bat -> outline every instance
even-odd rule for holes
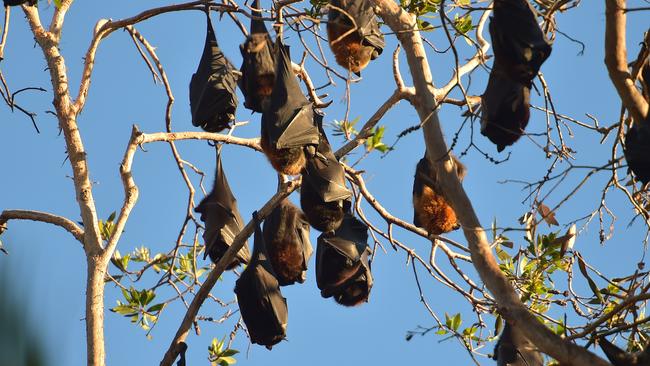
[[[335,232],[323,233],[318,237],[316,259],[316,279],[318,287],[321,291],[321,296],[325,298],[333,297],[336,302],[345,306],[355,306],[367,301],[373,284],[368,257],[371,251],[367,244],[368,234],[368,227],[363,223],[350,214],[346,214],[339,228]]]
[[[24,4],[26,4],[30,6],[34,6],[36,5],[38,0],[3,0],[4,4],[5,7],[10,6],[16,6]]]
[[[603,337],[599,337],[598,343],[601,348],[611,363],[615,366],[650,366],[650,355],[647,347],[642,351],[634,353],[627,353]]]
[[[414,225],[423,228],[430,234],[439,235],[460,228],[460,224],[453,209],[446,200],[445,195],[438,183],[437,173],[425,155],[417,164],[414,179],[413,189]],[[462,181],[466,174],[466,168],[456,157],[452,155],[452,159],[459,179]]]
[[[544,366],[543,358],[540,353],[531,342],[506,322],[503,330],[495,347],[494,352],[493,359],[497,361],[497,366]]]
[[[629,128],[625,136],[624,156],[628,164],[628,168],[636,178],[642,182],[643,186],[647,185],[650,180],[650,127],[646,126],[638,126],[639,124],[635,122],[633,126]]]
[[[234,290],[237,298],[242,318],[248,331],[252,343],[263,345],[270,350],[272,346],[285,339],[288,316],[287,303],[280,290],[279,283],[268,257],[262,232],[260,228],[256,212],[252,215],[256,221],[256,225],[254,237],[254,246],[252,258],[249,264],[236,282]]]
[[[306,216],[308,221],[313,227],[322,232],[328,232],[336,230],[342,222],[345,212],[349,210],[351,192],[345,187],[345,172],[333,153],[322,126],[322,115],[316,113],[315,118],[320,134],[320,141],[315,153],[307,159],[306,167],[303,173],[303,182],[300,193],[300,201],[301,207]]]
[[[217,147],[217,160],[214,184],[212,190],[200,203],[195,209],[195,212],[200,213],[200,220],[205,223],[205,229],[203,235],[205,244],[204,260],[207,254],[215,265],[219,261],[233,241],[235,236],[240,232],[243,227],[243,221],[239,213],[236,200],[230,189],[221,161],[220,147]],[[250,256],[247,244],[245,244],[239,252],[236,257],[226,268],[228,270],[235,268],[241,263],[248,263]]]
[[[495,64],[497,60],[502,66],[507,77],[530,88],[532,80],[537,74],[544,61],[550,56],[552,48],[551,43],[545,36],[538,24],[535,15],[534,10],[526,0],[495,0],[493,14],[490,19],[489,30],[495,57]]]
[[[486,89],[481,99],[481,134],[489,138],[497,147],[498,152],[504,151],[505,147],[514,144],[523,134],[530,118],[530,88],[515,81],[506,76],[502,66],[496,60],[490,75]]]
[[[204,49],[197,71],[193,74],[190,82],[189,91],[192,121],[193,125],[209,132],[218,132],[228,127],[234,119],[238,101],[235,90],[239,76],[238,72],[222,52],[218,45],[212,25],[208,14],[207,19],[207,31]]]
[[[489,30],[494,51],[494,62],[487,86],[481,100],[481,133],[497,145],[497,151],[501,152],[505,147],[513,144],[522,136],[530,118],[530,90],[533,80],[543,63],[551,54],[551,43],[545,36],[538,24],[533,7],[525,0],[495,0],[493,15],[490,19]]]
[[[313,251],[309,238],[309,225],[303,213],[286,199],[281,202],[265,220],[263,227],[263,236],[269,260],[275,272],[280,286],[292,285],[296,282],[303,283],[306,279],[307,264]]]
[[[261,138],[260,143],[264,152],[274,169],[280,173],[290,175],[298,175],[306,164],[304,149],[309,146],[317,147],[319,140],[319,131],[314,122],[314,114],[311,104],[304,96],[293,72],[290,58],[289,47],[282,44],[281,40],[276,40],[276,68],[275,72],[276,78],[271,95],[270,107],[262,113],[261,126]]]
[[[273,52],[273,44],[263,20],[252,18],[251,20],[250,33],[246,41],[240,47],[243,60],[240,70],[243,76],[239,81],[239,86],[245,98],[244,107],[249,109],[255,112],[262,113],[268,108],[271,102],[271,95],[275,79],[275,55]],[[259,0],[255,0],[252,5],[253,9],[260,9]],[[262,15],[259,10],[253,10],[252,17],[261,17]]]
[[[382,52],[385,45],[384,38],[369,1],[365,0],[331,0],[328,16],[327,29],[329,44],[338,64],[359,76],[361,71],[368,65],[370,61],[376,59]]]

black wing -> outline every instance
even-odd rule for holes
[[[514,144],[523,134],[528,122],[530,115],[529,107],[530,99],[530,89],[518,82],[514,81],[505,75],[501,66],[496,60],[489,77],[488,84],[481,100],[481,134],[488,137],[492,142],[496,144],[499,152],[503,150],[506,146]]]
[[[232,243],[236,235],[240,232],[243,227],[243,221],[238,209],[236,200],[232,193],[222,166],[219,148],[217,148],[217,164],[213,189],[201,202],[194,210],[201,214],[200,218],[205,224],[205,229],[203,236],[206,248],[206,255],[210,256],[211,260],[215,263],[221,258],[227,249]],[[250,254],[246,243],[237,254],[237,258],[226,268],[231,269],[237,266],[240,262],[248,263]]]
[[[336,301],[344,305],[354,305],[367,300],[372,283],[372,278],[368,261],[368,256],[370,249],[367,244],[368,235],[367,226],[353,216],[348,214],[339,228],[334,233],[324,233],[319,236],[318,241],[316,259],[316,277],[317,283],[323,297],[334,297]]]
[[[263,345],[270,349],[276,344],[285,338],[288,316],[288,310],[286,300],[281,293],[278,281],[266,254],[263,234],[257,222],[254,237],[254,249],[251,261],[240,277],[236,282],[235,292],[243,320],[246,325],[252,343]]]
[[[261,12],[254,10],[252,15],[250,33],[245,43],[240,46],[240,50],[243,58],[241,69],[242,76],[238,83],[245,98],[244,106],[256,112],[262,113],[269,107],[271,94],[275,80],[275,56],[273,52],[273,43],[270,37],[263,20],[254,18],[262,16]],[[252,7],[259,10],[259,0],[254,0]]]
[[[193,125],[209,132],[218,132],[228,127],[230,122],[234,120],[238,102],[235,92],[238,79],[238,73],[233,66],[226,58],[218,46],[215,33],[208,15],[207,22],[207,31],[204,49],[197,71],[192,76],[190,83],[190,103]]]
[[[493,16],[491,17],[489,27],[495,58],[506,66],[505,69],[511,79],[516,80],[530,87],[531,81],[537,74],[542,64],[549,56],[552,50],[551,44],[543,33],[538,24],[532,8],[526,0],[495,0]]]
[[[300,147],[308,145],[317,145],[319,140],[319,133],[314,121],[314,115],[310,103],[302,92],[292,68],[289,52],[289,47],[278,41],[277,44],[275,82],[271,96],[270,108],[262,113],[262,130],[271,145],[277,149]]]

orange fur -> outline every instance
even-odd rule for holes
[[[301,278],[304,270],[303,265],[304,259],[302,250],[296,250],[296,246],[290,242],[283,241],[281,242],[274,242],[274,249],[269,252],[269,258],[275,271],[279,278],[288,279],[292,279]]]
[[[459,228],[459,224],[455,212],[443,197],[435,192],[430,187],[425,186],[420,197],[413,196],[413,202],[418,220],[426,231],[432,234],[439,235]]]
[[[361,44],[361,39],[358,32],[354,31],[347,35],[343,39],[338,39],[352,28],[332,22],[327,25],[328,38],[330,46],[334,54],[338,64],[354,73],[358,73],[366,67],[370,61],[374,49],[370,46],[365,46]]]
[[[260,143],[263,150],[268,159],[275,170],[283,174],[290,175],[299,175],[306,164],[306,159],[302,147],[298,147],[282,149],[277,149],[269,143],[268,139],[262,134]]]
[[[413,193],[414,221],[426,230],[431,234],[438,235],[458,229],[460,224],[454,211],[445,198],[443,192],[440,192],[437,175],[433,168],[425,157],[418,164],[416,170],[416,174]],[[466,167],[454,156],[452,156],[458,178],[462,181],[466,174]]]
[[[273,74],[264,74],[266,75],[261,75],[258,80],[259,86],[258,91],[257,89],[257,94],[262,97],[270,97],[273,89],[273,86],[275,78]]]

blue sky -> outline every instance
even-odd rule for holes
[[[270,351],[258,346],[249,346],[246,336],[240,332],[233,348],[240,349],[239,365],[421,364],[433,362],[456,365],[470,363],[465,351],[454,341],[438,342],[442,339],[432,334],[405,342],[405,332],[418,326],[432,326],[433,321],[419,301],[419,294],[404,252],[393,252],[388,245],[386,254],[380,250],[373,263],[374,284],[369,304],[347,309],[320,297],[311,269],[306,284],[281,289],[289,304],[288,340]],[[0,182],[0,209],[17,208],[47,211],[79,220],[63,139],[53,116],[44,112],[52,108],[51,87],[42,54],[35,46],[21,11],[14,8],[8,44],[0,67],[13,90],[32,85],[47,88],[47,93],[31,92],[19,95],[18,103],[38,113],[39,135],[26,117],[0,105],[0,151],[4,167]],[[87,104],[78,121],[88,155],[98,213],[104,219],[121,205],[122,191],[118,168],[134,123],[147,133],[164,130],[165,89],[155,84],[126,32],[117,31],[101,43]],[[12,283],[25,300],[33,322],[40,325],[53,365],[85,365],[84,295],[85,259],[79,244],[66,232],[50,226],[28,222],[12,222],[1,240],[12,255],[0,257],[0,266],[9,266]],[[618,119],[620,104],[603,64],[604,1],[583,1],[579,7],[557,17],[559,29],[586,44],[584,55],[577,55],[581,47],[558,34],[551,56],[542,68],[559,112],[586,121],[585,112],[596,116],[602,125],[610,125]],[[182,223],[187,192],[166,144],[152,144],[136,154],[133,174],[141,194],[118,248],[123,254],[145,244],[155,253],[171,249]],[[550,163],[527,137],[498,156],[493,145],[477,132],[474,142],[497,158],[513,152],[508,162],[495,166],[473,150],[461,159],[470,169],[464,185],[485,227],[496,217],[501,226],[513,226],[529,205],[519,184],[498,184],[504,179],[535,180],[542,177]],[[192,130],[188,98],[188,81],[197,67],[205,35],[204,13],[192,11],[164,15],[135,26],[156,49],[169,77],[176,100],[173,111],[173,126],[176,131]],[[394,214],[409,221],[413,171],[424,150],[420,131],[401,139],[396,150],[383,159],[374,153],[360,164],[371,192]],[[593,265],[613,276],[626,274],[643,256],[644,227],[638,221],[628,227],[633,212],[621,193],[611,192],[608,203],[617,215],[613,239],[600,246],[596,221],[580,234],[576,246]],[[108,365],[150,365],[159,363],[184,312],[182,303],[176,303],[166,310],[149,341],[143,331],[118,314],[105,313]],[[119,0],[100,6],[92,2],[77,1],[68,13],[60,48],[66,61],[73,93],[77,90],[83,59],[96,21],[101,18],[121,19],[166,2]],[[234,146],[225,146],[222,160],[245,220],[272,195],[276,187],[275,173],[262,155]],[[366,69],[362,83],[353,85],[350,117],[365,121],[392,92],[391,55],[396,45],[394,37],[388,35],[384,54]],[[575,136],[569,140],[579,165],[602,165],[607,161],[611,139],[600,145],[600,136],[572,125]],[[462,312],[470,322],[472,310],[461,297],[419,271],[426,297],[437,314]],[[557,213],[561,224],[581,217],[596,207],[607,176],[595,176],[586,187]],[[218,325],[201,323],[202,336],[189,336],[189,365],[207,364],[207,348],[212,338],[229,334],[233,322]],[[238,46],[244,39],[226,16],[222,21],[212,15],[218,41],[231,61],[239,67],[241,59]],[[391,143],[398,132],[418,122],[415,110],[404,101],[385,116],[386,142]],[[178,142],[181,155],[212,176],[214,152],[205,142]],[[426,48],[436,84],[445,83],[450,76],[454,57]],[[647,13],[630,13],[628,20],[628,49],[635,56],[647,23]],[[326,89],[333,103],[326,111],[325,122],[344,119],[344,83]],[[463,121],[461,108],[445,105],[440,114],[448,142]],[[258,136],[260,116],[240,107],[236,119],[250,121],[249,125],[236,130],[237,136]],[[395,236],[426,257],[430,245],[424,240],[397,230]],[[234,276],[228,273],[212,292],[225,300],[233,299]],[[478,69],[473,75],[469,93],[482,94],[488,73]],[[582,176],[575,173],[547,202],[553,207]],[[527,131],[545,131],[545,116],[534,111]],[[286,31],[294,62],[299,60],[302,53],[297,36]],[[425,34],[440,50],[448,46],[443,33],[439,30]],[[107,285],[106,308],[112,307],[121,295],[112,285]],[[213,304],[203,308],[199,314],[219,318],[225,310]],[[313,61],[306,64],[317,85],[323,84],[323,75]],[[466,147],[470,131],[465,129],[459,137],[459,148]],[[41,19],[50,18],[52,8],[41,2]],[[532,91],[532,104],[543,105],[543,98]],[[387,226],[366,208],[368,215],[384,230]],[[457,43],[463,55],[471,51],[462,40]],[[408,84],[407,66],[402,54],[402,72]],[[521,238],[511,235],[516,245],[523,245]],[[465,242],[457,231],[449,236]],[[643,1],[630,1],[630,6],[640,6]],[[466,266],[467,272],[475,278],[474,269]],[[351,159],[355,160],[363,151],[357,150]],[[330,137],[337,147],[342,140]],[[313,245],[318,233],[312,229]],[[483,365],[493,361],[481,359]]]

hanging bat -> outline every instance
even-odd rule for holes
[[[526,0],[494,0],[494,13],[490,19],[489,30],[494,51],[494,62],[486,90],[482,97],[481,132],[497,145],[497,149],[500,153],[506,146],[511,145],[522,136],[530,116],[530,90],[533,80],[543,63],[551,53],[551,44],[540,28],[533,9]]]
[[[648,346],[644,351],[633,353],[627,353],[615,345],[610,342],[604,337],[599,337],[598,343],[601,348],[607,357],[614,366],[650,366],[650,355]]]
[[[192,76],[190,83],[190,105],[193,125],[209,132],[218,132],[228,127],[235,118],[235,114],[238,102],[235,89],[237,84],[239,73],[223,54],[218,45],[212,25],[208,14],[207,21],[207,34],[203,53],[197,71]]]
[[[254,219],[258,222],[255,229],[253,254],[249,264],[236,282],[235,291],[242,318],[248,331],[252,343],[263,345],[270,349],[285,338],[288,316],[288,310],[286,300],[281,293],[278,280],[267,255],[263,236],[256,213],[254,213]]]
[[[541,66],[551,53],[551,42],[546,38],[539,25],[535,16],[534,10],[526,0],[495,0],[493,14],[490,20],[489,29],[494,51],[495,61],[501,64],[507,77],[530,88],[532,80],[537,74]]]
[[[319,140],[319,134],[318,129],[314,122],[314,113],[310,103],[303,94],[292,70],[289,52],[289,48],[279,40],[276,43],[276,78],[271,96],[271,100],[269,108],[263,112],[261,123],[261,146],[272,166],[280,173],[290,175],[298,175],[306,164],[304,149],[309,146],[317,147]]]
[[[414,179],[413,189],[414,225],[423,228],[430,234],[439,235],[460,228],[460,224],[453,209],[449,204],[443,192],[438,183],[437,173],[425,155],[417,164]],[[452,158],[459,180],[463,180],[466,174],[466,167],[452,154]]]
[[[265,220],[263,227],[263,236],[269,259],[280,285],[284,286],[293,284],[296,282],[303,283],[306,278],[307,263],[313,251],[309,239],[309,225],[303,213],[286,199],[281,202]]]
[[[259,10],[253,10],[250,29],[250,33],[246,41],[240,47],[243,60],[240,70],[243,76],[239,81],[239,86],[245,98],[244,107],[249,109],[255,112],[262,113],[270,106],[271,100],[271,95],[275,79],[275,56],[273,52],[273,44],[263,20],[254,18],[263,16]],[[260,9],[259,0],[255,0],[252,5],[253,9]]]
[[[514,144],[523,134],[530,118],[530,89],[526,86],[509,78],[505,73],[501,65],[496,60],[489,77],[487,87],[481,99],[481,134],[487,137],[497,145],[497,151],[501,152],[507,146]]]
[[[494,352],[493,359],[497,361],[497,366],[544,366],[543,357],[533,344],[518,331],[512,327],[506,322],[503,330],[495,347]]]
[[[5,7],[10,6],[18,6],[24,4],[26,4],[30,6],[34,6],[36,5],[38,0],[3,0],[4,4]]]
[[[625,136],[624,156],[628,164],[629,170],[641,181],[644,186],[650,181],[650,118],[645,121],[634,121],[632,126],[628,130]]]
[[[329,232],[337,229],[343,220],[344,214],[349,208],[349,199],[352,193],[345,187],[345,172],[333,153],[322,126],[322,115],[315,112],[315,120],[320,132],[320,141],[315,154],[309,157],[303,175],[303,182],[300,193],[300,204],[311,226],[322,232]]]
[[[214,184],[212,190],[200,203],[195,209],[195,212],[200,213],[200,220],[205,223],[205,229],[203,237],[205,244],[204,260],[207,254],[215,265],[222,257],[236,236],[243,227],[243,221],[239,213],[236,200],[231,191],[221,163],[220,147],[217,147],[217,160]],[[250,254],[246,243],[239,252],[236,257],[226,268],[228,270],[233,269],[241,263],[248,263]]]
[[[331,0],[328,16],[327,29],[329,43],[338,64],[359,76],[361,71],[367,66],[370,61],[376,59],[382,52],[385,45],[384,39],[369,0]]]
[[[324,298],[333,297],[337,303],[346,306],[355,306],[367,301],[373,282],[368,257],[371,251],[367,244],[368,234],[366,225],[350,214],[346,214],[341,226],[334,232],[322,233],[318,239],[316,258],[316,282]]]

